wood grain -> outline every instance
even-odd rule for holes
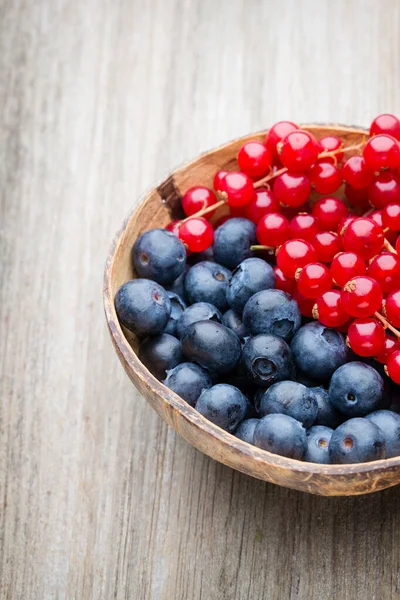
[[[208,600],[247,599],[396,599],[400,597],[400,492],[397,488],[367,497],[326,499],[293,492],[251,479],[204,457],[168,428],[137,393],[121,369],[108,338],[101,305],[101,284],[104,261],[113,235],[139,197],[177,165],[224,141],[265,127],[280,118],[367,124],[378,111],[400,111],[400,4],[395,0],[281,0],[147,0],[84,0],[27,1],[0,0],[0,225],[1,229],[0,348],[1,363],[0,422],[0,600],[95,599]]]

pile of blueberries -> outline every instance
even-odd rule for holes
[[[275,273],[268,259],[254,257],[250,247],[256,243],[256,225],[246,218],[230,218],[216,229],[213,246],[205,252],[188,255],[181,240],[166,229],[150,229],[138,238],[132,249],[133,266],[139,278],[122,284],[115,297],[116,310],[121,324],[141,339],[139,358],[151,373],[210,421],[244,441],[276,454],[309,462],[342,464],[364,462],[400,455],[400,415],[396,412],[400,398],[400,387],[387,377],[379,362],[354,356],[341,333],[302,316],[297,303],[288,293],[275,288]]]

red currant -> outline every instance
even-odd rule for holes
[[[266,147],[268,148],[274,159],[278,159],[279,157],[277,148],[277,144],[283,140],[288,134],[294,131],[298,130],[298,126],[292,122],[286,121],[280,121],[273,125],[267,134],[265,142]]]
[[[400,384],[400,349],[391,354],[388,358],[387,365],[386,369],[389,376],[395,383]]]
[[[302,316],[309,318],[313,317],[313,310],[315,302],[315,299],[305,298],[296,288],[292,294],[299,307]]]
[[[344,230],[342,233],[343,248],[347,251],[353,251],[359,255],[365,260],[369,260],[374,256],[379,253],[383,246],[384,242],[384,234],[382,228],[372,220],[364,217],[361,217],[353,220]]]
[[[278,148],[278,153],[280,147],[280,159],[283,165],[290,170],[300,172],[308,170],[316,161],[318,157],[318,143],[314,136],[309,132],[302,130],[296,130],[296,131],[289,133]]]
[[[329,194],[335,192],[340,187],[342,180],[341,171],[331,162],[327,159],[321,159],[311,167],[309,174],[311,183],[316,191],[321,194]]]
[[[202,252],[212,245],[214,238],[214,231],[210,223],[205,219],[201,217],[193,217],[182,223],[179,230],[179,237],[191,252]]]
[[[313,309],[313,317],[318,320],[327,327],[338,327],[347,323],[349,316],[344,309],[341,300],[341,293],[337,290],[331,290],[326,292],[317,299]]]
[[[394,337],[388,336],[385,339],[384,349],[375,357],[381,363],[386,365],[388,358],[391,353],[397,350],[400,350],[400,343]]]
[[[273,212],[279,212],[279,204],[270,189],[263,188],[257,188],[255,194],[251,201],[245,206],[245,216],[256,224],[257,224],[264,215]]]
[[[269,213],[262,217],[257,225],[256,234],[259,244],[271,247],[275,247],[279,246],[289,239],[289,222],[281,213]]]
[[[400,327],[400,289],[389,294],[386,300],[384,308],[384,313],[390,323],[395,327]]]
[[[361,276],[366,274],[366,265],[363,259],[354,252],[341,252],[334,257],[331,264],[331,272],[334,282],[342,287],[351,279],[357,276]]]
[[[294,278],[297,270],[307,265],[308,263],[317,261],[317,255],[315,249],[310,243],[303,240],[287,240],[277,252],[277,265],[287,277],[291,277]]]
[[[213,186],[216,191],[221,191],[223,188],[223,182],[225,178],[229,171],[221,170],[215,174],[213,182]]]
[[[391,203],[384,208],[382,212],[382,222],[384,227],[389,229],[393,231],[400,231],[400,204]]]
[[[349,203],[352,207],[361,209],[365,211],[369,208],[368,191],[366,188],[357,189],[352,187],[348,184],[346,184],[345,189],[345,196]]]
[[[400,254],[400,234],[397,238],[396,243],[395,249],[396,249],[397,254]]]
[[[179,230],[181,221],[177,220],[174,220],[172,221],[166,225],[165,229],[171,232],[177,237],[179,237]]]
[[[381,308],[383,296],[378,282],[370,277],[364,276],[357,276],[346,283],[341,292],[341,296],[342,304],[348,315],[355,317],[368,317],[372,315]]]
[[[318,263],[310,263],[295,273],[299,292],[306,298],[316,298],[332,288],[332,278],[329,270],[325,265]]]
[[[231,217],[236,218],[244,218],[246,215],[246,207],[247,205],[243,206],[230,206],[229,208]]]
[[[351,324],[348,330],[348,341],[352,350],[358,355],[364,357],[370,357],[375,356],[383,352],[385,347],[385,331],[382,325],[374,319],[368,318],[363,319],[357,319]]]
[[[314,216],[307,213],[301,213],[292,218],[290,225],[290,237],[293,239],[300,239],[305,240],[311,242],[314,240],[315,236],[320,230],[318,220]]]
[[[342,168],[342,176],[345,182],[353,188],[358,189],[366,188],[372,181],[374,177],[374,171],[368,167],[363,157],[359,156],[352,156],[346,160]]]
[[[368,167],[375,171],[379,171],[382,169],[394,169],[398,167],[400,163],[400,150],[398,141],[390,135],[384,134],[379,134],[370,138],[364,148],[363,152],[363,156]]]
[[[249,176],[255,178],[264,176],[269,171],[272,161],[272,157],[270,152],[265,145],[260,142],[254,141],[246,143],[240,150],[238,154],[238,163],[241,170],[242,171]]]
[[[239,172],[228,172],[225,176],[221,183],[221,191],[227,193],[227,202],[229,206],[243,206],[249,203],[252,199],[254,195],[254,186],[252,181],[246,174]]]
[[[318,256],[318,260],[325,263],[329,263],[333,260],[334,256],[342,250],[342,242],[341,238],[337,233],[328,231],[323,231],[316,234],[313,244]]]
[[[388,252],[383,252],[375,257],[370,264],[368,271],[368,275],[374,279],[379,283],[384,294],[400,289],[400,258],[398,255]]]
[[[370,214],[368,218],[372,220],[383,229],[384,229],[383,220],[383,210],[377,210]],[[396,233],[392,231],[388,231],[387,233],[386,231],[386,239],[390,241],[394,240],[396,236]]]
[[[356,217],[353,215],[349,215],[339,223],[337,230],[337,231],[341,235],[344,230]]]
[[[203,186],[194,186],[185,193],[181,201],[183,210],[186,216],[190,216],[205,208],[211,206],[218,201],[214,192],[208,188]],[[208,214],[208,218],[210,218],[214,212]]]
[[[304,204],[308,200],[311,190],[311,184],[309,178],[304,174],[286,172],[275,178],[273,185],[273,191],[276,198],[279,202],[287,206],[294,207],[298,207]]]
[[[380,173],[368,187],[368,195],[369,203],[377,208],[384,208],[387,204],[400,201],[400,182],[398,176],[394,173],[390,171]]]
[[[274,267],[274,270],[276,278],[276,289],[284,291],[292,295],[296,288],[295,280],[291,278],[286,277],[279,267]]]
[[[328,135],[330,136],[325,136],[318,141],[318,147],[319,153],[336,151],[343,148],[343,143],[341,139],[333,135]],[[334,155],[338,163],[343,160],[344,154],[342,151]],[[334,162],[333,157],[326,157],[322,159],[325,161],[330,161]]]
[[[400,120],[395,116],[391,114],[381,114],[375,118],[372,122],[370,129],[370,136],[382,134],[387,134],[392,136],[400,142]]]
[[[322,230],[331,231],[336,231],[341,221],[348,216],[348,208],[343,201],[333,197],[326,197],[318,200],[313,207],[312,214],[317,218]]]

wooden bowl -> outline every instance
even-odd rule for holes
[[[257,478],[287,487],[325,496],[366,494],[395,485],[400,482],[400,457],[353,465],[322,465],[303,462],[279,456],[257,448],[236,438],[212,423],[198,413],[182,399],[156,379],[140,361],[137,355],[138,341],[132,333],[121,327],[114,306],[115,295],[121,284],[135,277],[131,263],[131,248],[137,237],[148,229],[165,226],[171,219],[181,217],[180,199],[187,189],[196,184],[203,184],[212,188],[214,174],[221,169],[234,170],[237,165],[236,156],[239,149],[247,140],[264,140],[266,132],[262,131],[233,141],[207,153],[178,169],[157,187],[151,190],[136,209],[127,218],[112,245],[106,264],[104,282],[104,303],[106,317],[114,346],[124,369],[140,392],[163,419],[191,444],[209,456],[235,469]],[[317,138],[333,133],[342,138],[346,146],[358,143],[367,132],[363,129],[334,125],[308,125],[303,127],[312,132]],[[337,193],[340,198],[343,191]]]

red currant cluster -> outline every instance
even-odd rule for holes
[[[370,137],[357,145],[345,147],[338,137],[330,135],[317,140],[311,133],[290,122],[279,122],[269,130],[264,143],[253,141],[246,143],[240,150],[237,157],[239,171],[218,171],[214,179],[214,191],[202,186],[192,187],[183,197],[182,206],[187,218],[170,223],[167,227],[184,242],[189,252],[203,252],[213,243],[214,229],[205,216],[211,217],[220,206],[228,204],[231,216],[221,218],[216,225],[231,217],[246,217],[256,224],[258,245],[251,247],[255,251],[263,251],[276,256],[275,270],[278,288],[292,294],[297,301],[303,316],[316,318],[324,325],[347,333],[347,343],[357,355],[374,358],[383,363],[388,374],[396,383],[400,383],[400,326],[400,122],[394,115],[379,115],[371,124]],[[329,196],[337,191],[344,182],[344,200]],[[313,191],[325,196],[314,201]]]

